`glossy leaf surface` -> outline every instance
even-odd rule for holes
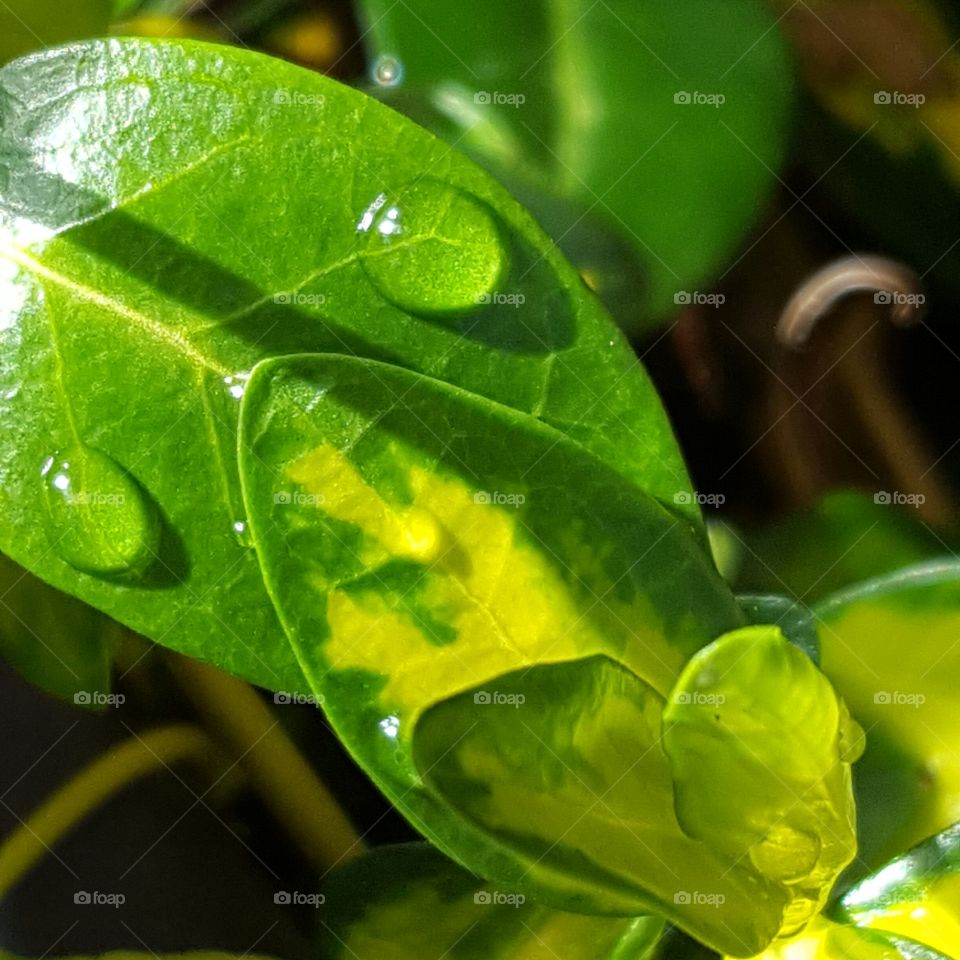
[[[899,857],[846,893],[833,913],[844,921],[921,942],[947,956],[960,958],[960,830],[960,822]]]
[[[782,43],[769,13],[755,0],[730,0],[720,9],[707,0],[589,3],[549,0],[523,5],[506,0],[485,4],[481,17],[467,5],[428,0],[399,4],[384,0],[364,0],[369,40],[374,57],[373,74],[388,99],[396,92],[399,109],[411,92],[431,104],[435,128],[521,191],[532,188],[581,201],[638,250],[647,272],[633,325],[641,326],[674,307],[676,295],[707,282],[756,215],[781,159],[790,110],[790,77]],[[583,212],[572,212],[557,237],[576,227]]]
[[[639,960],[649,954],[664,928],[663,920],[655,917],[624,918],[592,917],[553,910],[509,891],[495,889],[424,845],[409,844],[381,848],[359,861],[334,873],[325,887],[324,932],[319,951],[328,960],[522,960],[633,960]]]
[[[876,869],[893,856],[960,819],[960,755],[957,720],[959,704],[956,678],[960,665],[960,565],[952,559],[921,564],[832,595],[816,606],[823,670],[847,702],[854,717],[868,732],[866,753],[855,769],[861,849],[859,863]]]
[[[759,873],[783,885],[793,896],[784,919],[784,933],[796,932],[821,909],[836,878],[857,852],[850,765],[863,750],[863,732],[850,720],[847,709],[806,653],[786,640],[778,627],[759,625],[731,632],[701,650],[687,663],[664,711],[664,747],[673,771],[677,818],[687,834],[726,854],[732,861],[749,860]]]
[[[244,396],[240,450],[247,514],[272,598],[338,733],[398,807],[437,845],[478,873],[565,910],[630,915],[654,908],[706,941],[742,955],[753,953],[779,931],[796,892],[742,856],[687,836],[675,819],[670,768],[660,748],[660,713],[687,659],[743,616],[700,547],[676,519],[585,451],[534,420],[431,380],[376,363],[337,356],[306,356],[266,362],[256,368]],[[847,796],[826,799],[844,815]],[[815,672],[807,656],[782,642]]]
[[[25,566],[151,638],[274,689],[298,690],[304,680],[272,610],[246,530],[236,466],[236,426],[240,399],[250,369],[264,357],[318,350],[358,354],[417,369],[535,415],[583,444],[672,508],[674,492],[690,486],[659,401],[634,356],[582,283],[524,211],[490,178],[435,138],[366,96],[303,69],[250,52],[190,42],[123,40],[77,45],[14,63],[0,74],[0,546]],[[695,506],[683,508],[691,525],[700,524]]]

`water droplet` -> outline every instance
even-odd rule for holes
[[[372,71],[374,83],[382,87],[395,87],[401,83],[403,76],[403,66],[400,60],[391,55],[382,55],[375,63]]]
[[[242,399],[248,381],[250,377],[250,372],[241,372],[237,374],[225,376],[223,381],[227,388],[230,395],[237,400]]]
[[[393,740],[397,737],[400,725],[400,721],[398,717],[392,715],[382,719],[379,723],[379,727],[384,735]]]
[[[821,844],[818,837],[796,829],[784,823],[779,823],[771,828],[760,842],[750,848],[749,855],[754,866],[762,873],[777,881],[784,883],[796,883],[809,875],[817,864],[820,856]]]
[[[253,541],[249,529],[248,523],[244,520],[237,520],[232,525],[232,529],[235,536],[239,543],[244,546],[252,546]]]
[[[863,729],[851,715],[845,703],[841,703],[841,710],[838,743],[840,759],[846,763],[855,763],[862,755],[866,746],[866,735]]]
[[[99,576],[128,578],[141,576],[154,560],[159,543],[160,525],[155,509],[133,478],[111,458],[86,446],[76,445],[49,457],[42,468],[44,500],[50,532],[55,548],[64,560],[76,569]]]
[[[452,186],[428,179],[423,179],[397,192],[395,196],[380,194],[365,211],[356,228],[363,234],[362,261],[370,281],[388,301],[408,312],[430,315],[462,314],[490,303],[498,285],[508,270],[508,254],[493,215],[480,201]]]

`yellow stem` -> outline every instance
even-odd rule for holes
[[[177,724],[152,730],[116,745],[100,756],[59,788],[5,839],[0,847],[0,899],[4,896],[59,840],[111,796],[138,779],[186,759],[205,762],[218,753],[212,741],[195,725]]]
[[[329,790],[321,781],[259,695],[246,683],[198,661],[170,654],[172,670],[197,710],[215,732],[238,758],[251,784],[291,837],[315,866],[324,871],[362,855],[365,845]]]

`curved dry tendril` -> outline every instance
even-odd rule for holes
[[[923,314],[924,297],[921,279],[912,269],[904,264],[882,256],[853,254],[833,261],[816,272],[800,285],[784,307],[777,325],[778,340],[796,348],[806,343],[818,321],[843,299],[852,294],[871,292],[877,294],[876,303],[890,306],[891,319],[899,326],[907,326],[919,321]]]

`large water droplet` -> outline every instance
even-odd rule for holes
[[[159,519],[153,506],[134,480],[111,457],[85,446],[76,445],[49,457],[42,469],[44,499],[50,532],[55,548],[64,560],[78,570],[104,577],[134,578],[144,574],[157,554],[160,532]]]
[[[363,234],[362,262],[370,280],[385,298],[400,308],[413,313],[430,315],[461,314],[492,302],[498,284],[507,272],[509,259],[502,237],[490,211],[478,200],[451,186],[427,178],[398,191],[393,197],[381,193],[367,209],[358,224],[357,230]]]
[[[380,87],[395,87],[401,83],[403,76],[403,66],[400,60],[391,55],[382,55],[374,64],[372,72],[374,82]]]
[[[761,840],[750,848],[749,855],[753,864],[760,872],[777,881],[784,883],[796,883],[809,875],[817,864],[820,856],[821,844],[817,836],[796,829],[785,823],[779,823],[771,828]]]

